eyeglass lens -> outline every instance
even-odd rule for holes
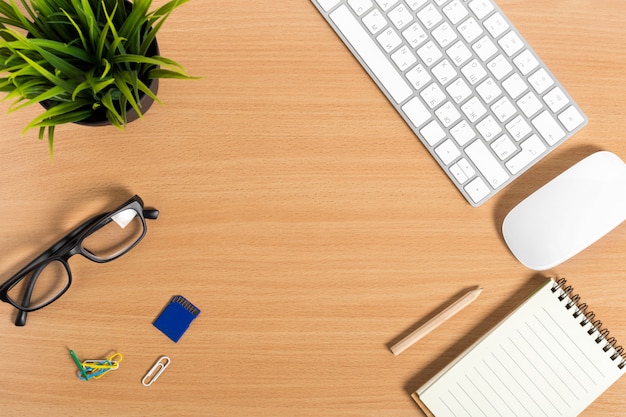
[[[112,216],[109,221],[83,239],[82,248],[90,253],[96,258],[102,260],[108,260],[120,255],[131,248],[142,236],[144,232],[144,224],[139,214],[133,209],[126,209]]]

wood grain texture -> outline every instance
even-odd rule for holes
[[[32,314],[24,329],[13,326],[14,308],[0,304],[0,394],[3,416],[338,416],[404,417],[421,415],[409,394],[510,311],[544,279],[523,267],[510,255],[500,235],[500,223],[510,208],[549,179],[595,150],[607,149],[626,159],[626,90],[623,79],[626,57],[623,0],[502,0],[498,3],[589,116],[588,126],[491,201],[476,210],[466,203],[309,1],[192,1],[174,11],[158,38],[163,55],[181,62],[199,81],[162,81],[159,96],[165,104],[153,106],[143,121],[135,121],[125,130],[64,126],[57,129],[54,159],[33,131],[21,136],[22,127],[40,111],[34,107],[8,115],[6,102],[0,106],[0,280],[6,280],[31,258],[87,217],[116,206],[135,193],[162,212],[158,220],[150,222],[146,239],[128,255],[103,266],[76,256],[70,261],[75,281],[69,291],[53,305]],[[547,274],[566,277],[618,339],[626,344],[626,271],[623,267],[626,225],[620,227],[584,252]],[[477,284],[484,288],[481,298],[398,357],[388,348]],[[153,328],[152,322],[173,295],[182,294],[203,311],[177,345]],[[69,347],[82,359],[100,358],[115,350],[125,355],[119,370],[97,381],[79,382]],[[582,414],[586,417],[612,417],[624,414],[626,382],[623,378]],[[151,388],[142,387],[140,380],[160,355],[168,355],[173,362]]]

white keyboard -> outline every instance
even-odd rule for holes
[[[468,201],[472,206],[479,206],[585,125],[588,119],[493,1],[485,0],[311,0]]]

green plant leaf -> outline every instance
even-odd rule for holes
[[[138,86],[139,90],[151,98],[156,102],[160,104],[164,104],[163,103],[150,89],[147,85],[140,80],[138,80]]]
[[[174,9],[187,2],[189,0],[172,0],[156,10],[149,17],[146,26],[148,30],[143,39],[139,53],[142,55],[146,55],[149,48],[156,38],[156,36],[164,22],[165,22]]]
[[[157,78],[183,79],[200,79],[200,77],[190,76],[186,74],[177,71],[173,71],[164,69],[154,69],[149,72],[148,77],[152,79]]]
[[[183,68],[180,64],[170,59],[159,56],[149,57],[140,55],[128,54],[123,55],[119,55],[114,57],[112,61],[114,63],[138,63],[150,65],[159,66]]]
[[[90,110],[80,110],[76,111],[70,112],[65,112],[59,115],[53,116],[44,120],[40,121],[29,128],[36,127],[34,128],[48,127],[52,127],[64,124],[70,123],[79,122],[84,120],[94,113]],[[26,131],[27,129],[23,130]]]
[[[100,32],[97,40],[96,47],[96,58],[99,62],[104,59],[104,49],[107,42],[107,38],[109,31],[110,26],[110,22],[107,21]]]
[[[40,74],[54,84],[63,87],[67,91],[73,91],[73,86],[69,83],[58,77],[47,70],[40,65],[36,62],[27,57],[18,51],[17,53],[27,62]]]
[[[124,119],[120,113],[119,113],[115,107],[114,102],[110,89],[103,97],[101,101],[102,105],[107,109],[107,119],[116,127],[121,129],[123,127]]]
[[[52,50],[70,58],[74,58],[84,62],[92,64],[96,62],[93,56],[85,51],[86,50],[67,44],[56,41],[44,39],[31,38],[29,41],[31,45],[43,49]]]
[[[119,30],[119,36],[129,39],[131,45],[135,45],[133,53],[139,53],[140,38],[142,33],[142,29],[148,20],[149,10],[151,4],[151,0],[137,0],[133,2],[132,10]]]
[[[23,131],[23,133],[30,129],[35,127],[50,126],[78,121],[82,120],[92,114],[92,110],[84,108],[90,104],[83,100],[79,101],[74,101],[58,104],[48,109],[33,119],[26,127]]]
[[[46,60],[51,66],[65,74],[71,79],[81,78],[84,72],[67,61],[48,51],[38,46],[22,35],[16,34],[17,41],[10,43],[17,47],[16,52],[20,53],[17,49],[21,46],[28,50],[32,50],[38,52],[40,56]],[[20,54],[24,57],[26,55]]]
[[[52,159],[53,155],[54,135],[55,130],[55,126],[49,126],[48,129],[48,142],[50,158]],[[43,127],[39,129],[43,130],[45,128]]]
[[[136,99],[137,93],[133,94],[128,85],[129,84],[133,85],[134,83],[130,78],[134,77],[128,73],[122,73],[114,76],[115,80],[115,84],[127,101],[137,113],[140,118],[143,118],[141,110],[138,104]],[[122,104],[121,111],[125,114],[124,110],[126,106]]]
[[[104,59],[102,59],[101,64],[101,66],[104,66],[104,69],[100,77],[102,79],[108,75],[111,70],[111,65],[108,60]]]
[[[88,45],[87,40],[81,29],[81,27],[76,23],[72,17],[67,11],[63,10],[62,12],[64,13],[66,17],[75,29],[78,36],[85,50],[90,50],[92,45]]]
[[[8,112],[12,112],[20,109],[24,107],[50,99],[61,94],[65,92],[64,88],[56,86],[44,92],[27,101],[23,102],[19,105],[15,105],[15,104],[10,106]]]

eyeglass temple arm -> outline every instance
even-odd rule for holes
[[[19,271],[18,274],[32,265],[44,259],[61,248],[67,241],[80,234],[84,230],[99,220],[107,215],[107,214],[96,216],[88,220],[79,226],[71,233],[59,241]],[[31,278],[22,301],[22,305],[26,306],[30,305],[30,301],[36,280],[42,270],[40,267]],[[28,313],[22,310],[18,310],[15,321],[15,326],[25,326]],[[158,218],[159,212],[157,209],[144,209],[143,214],[144,218],[154,220]]]
[[[29,282],[24,295],[22,302],[22,306],[29,307],[30,301],[35,284],[45,265],[43,265],[37,269],[29,279]],[[24,326],[26,322],[27,312],[18,309],[18,313],[16,317],[15,324],[17,326]]]
[[[14,275],[19,275],[25,270],[51,256],[66,244],[104,216],[106,215],[99,215],[91,218],[84,222],[67,235],[58,241],[19,271]],[[31,278],[26,289],[22,302],[22,305],[26,306],[30,305],[30,301],[36,280],[42,269],[38,269]],[[15,321],[15,326],[23,326],[26,324],[27,312],[20,310],[18,310]]]

